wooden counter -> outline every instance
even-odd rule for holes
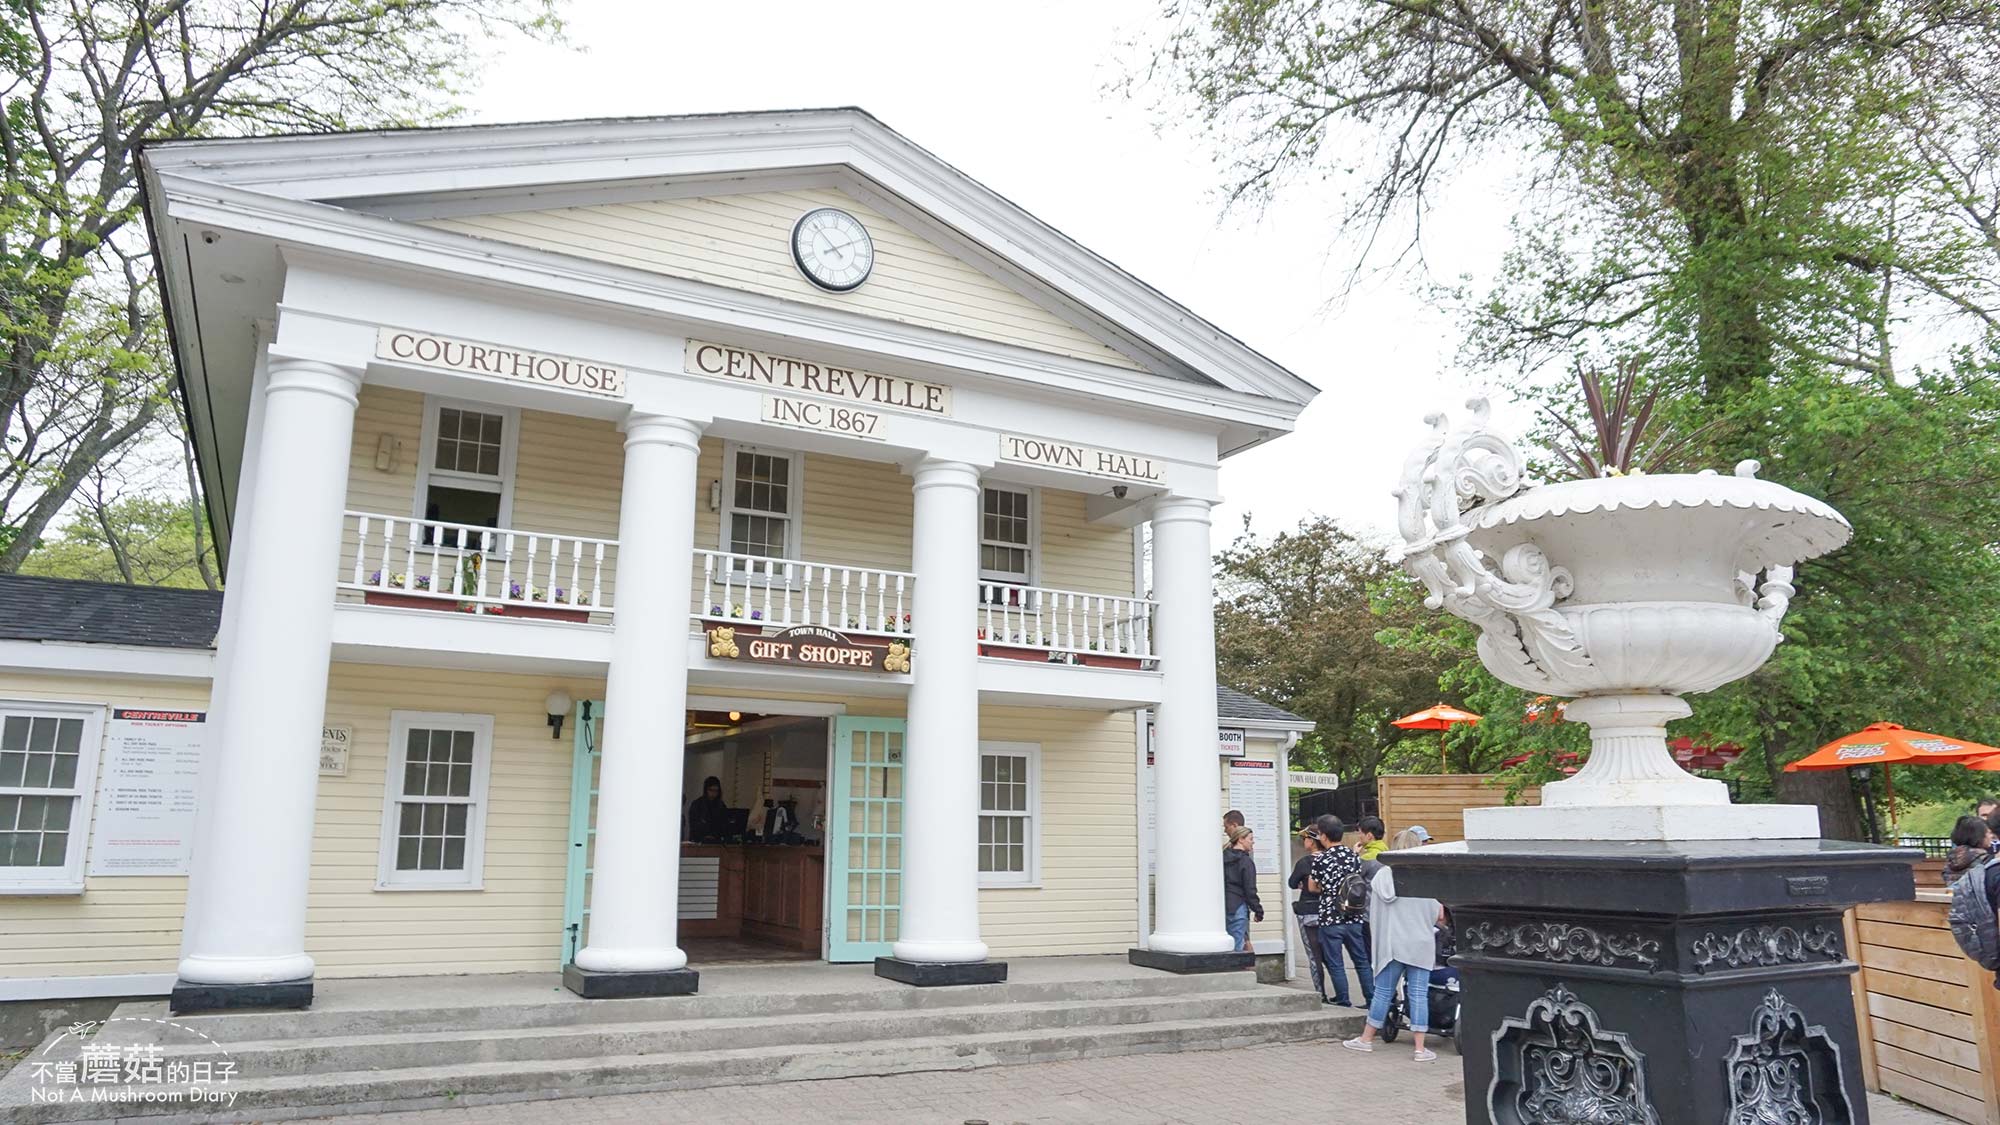
[[[1924,889],[1915,901],[1864,904],[1848,913],[1849,954],[1861,965],[1855,995],[1857,1019],[1862,1028],[1862,1067],[1868,1088],[1893,1094],[1961,1121],[1990,1125],[2000,1121],[2000,994],[1993,986],[1993,973],[1981,969],[1958,950],[1946,920],[1949,898],[1942,890]],[[1918,866],[1936,868],[1934,860]]]
[[[817,954],[820,949],[823,912],[824,854],[820,846],[746,845],[682,843],[678,931],[685,937],[746,939]]]

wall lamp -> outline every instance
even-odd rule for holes
[[[559,688],[550,692],[545,699],[548,724],[552,731],[552,738],[560,738],[563,725],[572,705],[572,697],[565,691]]]

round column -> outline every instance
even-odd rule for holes
[[[337,557],[361,370],[316,361],[274,357],[269,362],[254,477],[242,494],[283,499],[259,504],[255,521],[240,520],[235,528],[229,598],[236,608],[218,656],[217,680],[228,684],[226,705],[210,713],[210,760],[191,864],[176,1009],[228,1005],[227,987],[308,981],[315,966],[303,949],[318,770],[318,753],[326,699],[334,602],[331,586],[310,583]]]
[[[1217,717],[1209,502],[1170,496],[1156,502],[1153,514],[1153,577],[1157,604],[1154,636],[1162,677],[1162,700],[1155,714],[1156,867],[1154,932],[1148,937],[1151,951],[1179,954],[1231,952],[1235,944],[1224,928],[1218,776]]]
[[[627,420],[617,566],[617,598],[605,704],[588,939],[574,963],[591,972],[640,973],[683,969],[688,959],[676,943],[683,760],[682,720],[687,702],[688,623],[700,425],[683,419],[645,415]]]
[[[979,519],[981,490],[977,468],[959,462],[925,461],[914,472],[913,566],[916,578],[912,602],[914,673],[909,695],[904,776],[902,861],[903,870],[899,939],[893,945],[894,957],[909,962],[962,963],[985,961],[988,947],[978,938],[978,693],[976,677]]]

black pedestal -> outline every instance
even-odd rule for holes
[[[212,984],[177,981],[170,993],[169,1008],[173,1014],[259,1009],[302,1009],[310,1007],[313,996],[312,977],[288,981],[246,984]]]
[[[1133,948],[1128,950],[1128,961],[1133,965],[1182,974],[1197,973],[1244,971],[1255,970],[1255,954],[1249,951],[1193,954],[1185,954]]]
[[[876,976],[922,987],[999,983],[1007,980],[1007,965],[1002,960],[958,963],[934,963],[909,961],[891,957],[878,957],[874,964]]]
[[[1912,898],[1915,853],[1840,841],[1595,842],[1539,841],[1472,843],[1464,853],[1422,848],[1386,853],[1399,894],[1440,899],[1451,909],[1463,995],[1459,1024],[1469,1125],[1514,1125],[1590,1121],[1675,1125],[1715,1122],[1811,1121],[1832,1125],[1861,1125],[1868,1120],[1841,911],[1855,903]]]
[[[697,971],[688,969],[630,972],[591,971],[581,968],[572,962],[564,967],[563,983],[568,990],[586,999],[599,999],[691,995],[697,991],[699,976]]]

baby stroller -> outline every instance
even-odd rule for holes
[[[1452,1040],[1455,1049],[1460,1050],[1456,1033],[1461,999],[1459,972],[1447,964],[1453,949],[1449,923],[1438,928],[1437,937],[1438,956],[1430,978],[1428,993],[1428,1028],[1425,1034]],[[1384,1042],[1394,1042],[1410,1021],[1404,986],[1399,983],[1398,992],[1391,1005],[1379,1034]]]

